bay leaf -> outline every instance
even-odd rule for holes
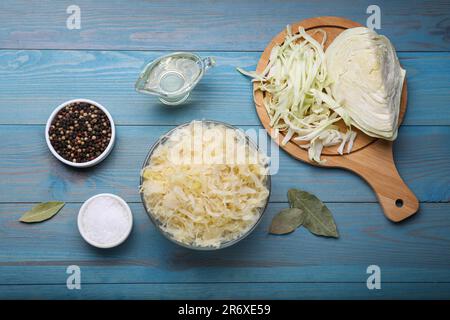
[[[302,210],[297,208],[287,208],[282,210],[277,214],[276,214],[273,219],[268,233],[274,234],[278,234],[278,235],[290,233],[294,231],[301,226],[304,220],[304,215]]]
[[[54,201],[52,202],[47,202],[38,204],[24,214],[19,220],[19,221],[27,223],[32,223],[41,222],[47,220],[51,218],[58,213],[65,204],[66,203]]]
[[[316,196],[305,191],[294,189],[290,189],[288,192],[288,199],[291,207],[303,210],[305,215],[303,225],[305,227],[312,233],[321,236],[338,238],[339,236],[335,222],[331,212],[321,200],[316,197]]]

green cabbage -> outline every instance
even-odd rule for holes
[[[325,54],[327,65],[328,75],[331,81],[331,92],[333,97],[342,107],[351,119],[350,123],[368,135],[393,141],[397,135],[402,88],[406,72],[401,68],[394,48],[387,38],[365,27],[359,27],[345,30],[332,42]]]

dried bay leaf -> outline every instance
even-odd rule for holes
[[[290,233],[292,232],[302,225],[304,221],[304,215],[302,210],[298,208],[286,208],[281,211],[276,215],[274,217],[270,226],[269,233],[274,234],[278,234],[278,235]]]
[[[334,219],[330,211],[322,201],[315,196],[305,191],[294,189],[290,189],[288,192],[288,198],[291,208],[297,208],[302,209],[305,215],[303,225],[312,233],[321,236],[338,238],[339,236]]]
[[[32,223],[41,222],[47,220],[51,218],[58,213],[65,204],[64,202],[59,202],[53,201],[55,202],[47,202],[38,204],[24,214],[19,220],[19,221],[27,223]]]

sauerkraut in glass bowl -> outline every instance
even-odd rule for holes
[[[144,207],[152,221],[166,238],[180,245],[191,249],[204,250],[211,250],[223,248],[233,245],[251,233],[260,221],[269,200],[270,192],[269,158],[259,150],[256,144],[241,130],[223,122],[204,120],[194,121],[178,126],[161,137],[151,148],[143,165],[141,176],[140,194]]]

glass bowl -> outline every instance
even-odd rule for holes
[[[271,193],[271,177],[269,173],[266,177],[265,184],[269,192],[266,200],[264,206],[260,208],[260,216],[251,228],[236,238],[222,243],[219,247],[203,246],[197,246],[184,243],[173,238],[171,234],[162,229],[161,222],[156,219],[149,208],[147,206],[142,191],[140,191],[141,200],[145,210],[153,223],[162,235],[172,242],[189,249],[204,251],[211,251],[225,248],[235,244],[245,238],[255,229],[262,219],[268,204]],[[143,164],[140,176],[140,185],[142,186],[144,180],[142,174],[143,169],[147,166],[153,154],[157,147],[166,142],[171,135],[178,129],[190,125],[191,121],[180,125],[174,128],[163,135],[156,141],[150,149]],[[223,122],[212,120],[202,120],[198,122],[201,122],[205,124],[221,125],[234,130],[240,130],[240,129]],[[250,146],[259,151],[260,150],[257,144],[251,140],[248,136],[244,134],[247,142]]]

